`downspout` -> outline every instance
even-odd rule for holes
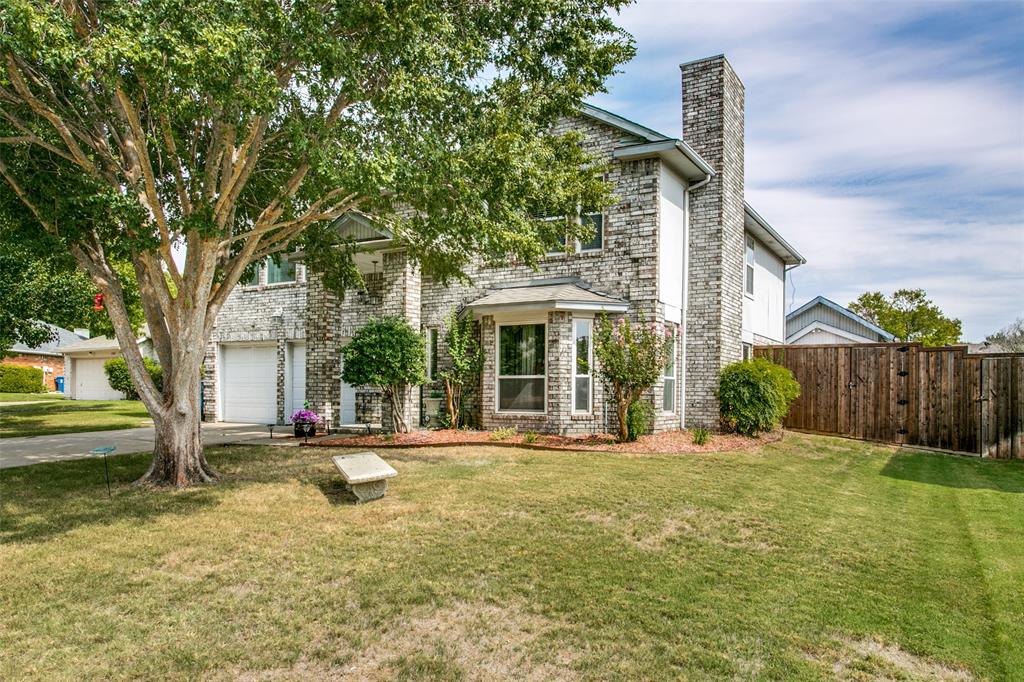
[[[684,196],[684,244],[682,290],[681,325],[682,332],[680,336],[681,350],[681,376],[680,429],[685,429],[687,373],[687,345],[686,338],[689,332],[688,321],[689,264],[690,242],[690,231],[689,227],[690,211],[690,192],[708,184],[714,175],[713,170],[702,180],[694,184],[688,184]]]

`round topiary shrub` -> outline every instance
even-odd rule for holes
[[[127,400],[138,400],[138,393],[129,372],[126,362],[122,356],[111,359],[104,363],[104,370],[111,388],[125,394]],[[144,364],[158,390],[162,390],[162,369],[159,364],[148,358],[143,358]]]
[[[764,358],[757,358],[753,360],[736,362],[725,367],[721,372],[718,392],[722,424],[725,429],[751,436],[774,429],[779,426],[788,411],[790,403],[800,395],[800,386],[789,370]]]

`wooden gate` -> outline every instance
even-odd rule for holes
[[[755,355],[766,357],[790,369],[801,386],[801,397],[795,400],[785,421],[786,428],[877,441],[924,446],[1001,458],[1024,458],[1024,354],[968,354],[965,347],[924,348],[918,344],[880,344],[763,346],[755,348]]]

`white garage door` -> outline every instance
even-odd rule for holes
[[[269,345],[254,346],[226,345],[223,349],[223,370],[221,380],[223,391],[223,420],[230,422],[259,423],[275,423],[277,418],[276,411],[276,347]]]
[[[104,370],[104,364],[107,359],[91,358],[89,359],[74,359],[73,378],[75,385],[75,399],[82,400],[120,400],[126,397],[122,393],[114,390],[110,385]]]
[[[301,343],[291,344],[290,389],[290,402],[287,409],[286,420],[296,410],[302,409],[305,401],[306,377],[306,345]]]

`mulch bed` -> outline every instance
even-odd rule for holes
[[[479,445],[514,447],[531,449],[636,453],[672,454],[742,450],[781,440],[784,432],[779,430],[753,438],[732,434],[713,434],[708,442],[702,446],[695,445],[690,431],[669,431],[643,436],[634,442],[618,443],[612,435],[562,436],[533,434],[534,442],[526,442],[526,434],[518,433],[499,440],[493,438],[493,432],[468,430],[434,430],[430,431],[417,431],[401,434],[359,435],[342,436],[318,439],[307,445],[321,447],[370,447],[379,449]]]

